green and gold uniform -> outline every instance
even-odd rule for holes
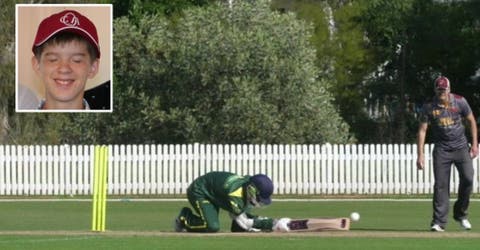
[[[272,229],[273,219],[254,216],[249,213],[253,206],[247,201],[246,194],[247,185],[250,185],[250,176],[241,176],[227,172],[211,172],[195,179],[187,189],[187,196],[190,203],[195,210],[196,214],[187,206],[182,209],[178,218],[181,222],[186,230],[190,232],[216,232],[220,230],[219,217],[219,208],[223,209],[230,213],[231,216],[237,216],[245,212],[248,217],[254,220],[253,227],[260,230],[269,231]],[[244,231],[232,221],[232,231]]]

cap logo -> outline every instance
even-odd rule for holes
[[[450,85],[448,78],[441,76],[442,77],[438,77],[435,81],[435,88],[438,89],[447,89],[451,86]]]
[[[66,25],[67,26],[73,27],[81,25],[80,24],[79,20],[73,13],[69,12],[60,18],[60,22]]]

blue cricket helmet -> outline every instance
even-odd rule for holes
[[[257,198],[261,203],[265,205],[269,205],[271,202],[271,196],[273,193],[273,184],[270,178],[267,176],[263,174],[258,174],[250,177],[250,182],[257,188],[258,192]]]

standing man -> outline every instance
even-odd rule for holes
[[[217,232],[220,230],[219,213],[220,208],[228,211],[232,220],[231,232],[237,232],[282,231],[289,231],[288,224],[291,220],[287,218],[276,220],[269,218],[252,215],[250,212],[251,208],[265,206],[271,204],[271,196],[273,192],[273,184],[269,177],[263,174],[259,174],[252,176],[241,176],[227,172],[211,172],[195,179],[187,189],[187,197],[194,211],[188,207],[184,207],[180,212],[179,216],[175,220],[175,231],[180,232],[184,231],[193,232]]]
[[[450,82],[447,77],[441,76],[434,81],[435,95],[432,101],[424,105],[420,118],[417,141],[417,167],[420,171],[424,169],[424,146],[427,129],[429,125],[432,127],[434,144],[433,155],[433,168],[435,181],[434,185],[433,206],[433,216],[431,224],[431,231],[443,232],[446,227],[449,208],[451,164],[454,164],[458,172],[460,180],[458,191],[458,198],[454,205],[453,217],[465,230],[470,230],[472,226],[467,218],[471,191],[473,186],[473,176],[474,172],[473,168],[472,159],[478,155],[478,146],[476,122],[470,106],[464,97],[450,93]],[[469,126],[472,139],[471,147],[469,147],[463,123],[464,118]]]

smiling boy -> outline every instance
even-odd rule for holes
[[[54,14],[43,20],[39,26],[32,49],[34,55],[32,58],[32,67],[41,79],[45,88],[45,99],[40,102],[39,109],[76,110],[91,109],[88,103],[84,98],[84,93],[87,80],[92,78],[97,74],[99,66],[100,51],[97,32],[95,25],[86,17],[78,12],[73,10],[64,10],[64,11]]]

